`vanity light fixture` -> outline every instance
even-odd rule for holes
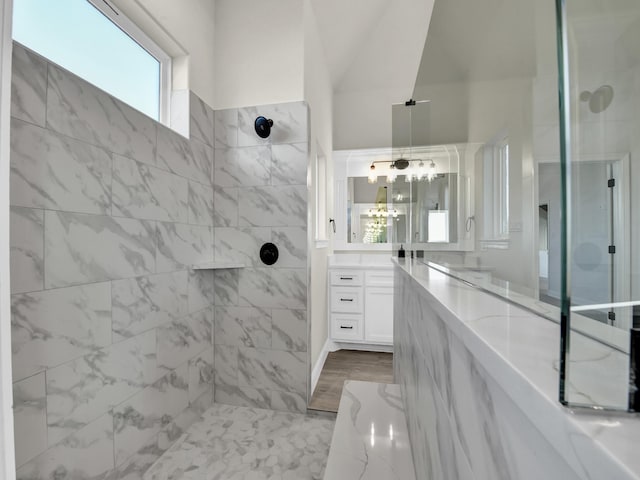
[[[370,171],[368,177],[368,182],[369,184],[373,184],[377,183],[377,175],[375,171],[375,166],[373,162],[370,167]]]

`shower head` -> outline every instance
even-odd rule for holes
[[[258,116],[256,119],[254,124],[255,130],[259,137],[264,138],[268,138],[270,134],[273,124],[273,120],[264,118],[263,116]]]
[[[614,89],[609,85],[603,85],[593,92],[586,91],[580,92],[580,100],[589,103],[589,108],[592,113],[601,113],[609,107],[614,97]]]

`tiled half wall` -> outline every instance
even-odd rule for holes
[[[217,112],[189,93],[191,139],[185,138],[19,45],[14,45],[11,134],[11,254],[14,409],[18,479],[54,478],[137,479],[213,401],[301,412],[306,406],[308,377],[307,340],[307,190],[308,112],[304,102]],[[224,271],[193,271],[189,266],[215,259],[241,259],[249,268]],[[260,265],[257,249],[266,240],[280,247],[280,260],[272,268]],[[258,113],[275,120],[274,134],[264,143],[253,132],[253,120]]]

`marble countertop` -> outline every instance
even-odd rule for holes
[[[637,453],[637,447],[640,443],[640,417],[629,414],[565,408],[558,401],[558,373],[560,330],[557,324],[465,284],[423,264],[407,259],[396,261],[396,265],[439,301],[451,329],[539,430],[576,472],[584,472],[585,478],[602,479],[640,479],[640,457]],[[590,393],[590,399],[603,402],[618,401],[625,393],[626,355],[620,353],[603,355],[598,349],[607,348],[585,338],[595,345],[584,345],[594,351],[592,375],[572,379],[571,387],[579,393],[582,388]],[[593,377],[599,368],[604,368],[608,374],[597,379],[610,382],[609,388],[594,389]],[[592,391],[599,391],[600,398],[593,398]]]
[[[372,480],[416,480],[405,414],[399,385],[356,381],[345,381],[325,471],[324,480],[340,480],[349,479]]]

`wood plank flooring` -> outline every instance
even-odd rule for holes
[[[329,352],[314,392],[308,407],[311,410],[316,410],[332,412],[337,412],[344,382],[346,380],[356,380],[383,383],[393,383],[393,353],[388,353],[350,350],[341,350],[334,352]]]

